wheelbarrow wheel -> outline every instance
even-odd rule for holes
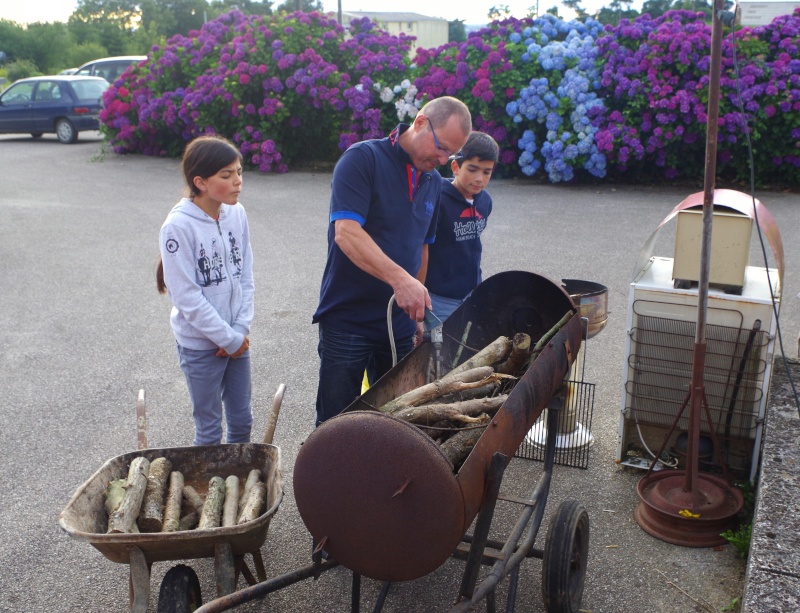
[[[177,565],[169,570],[165,575],[160,587],[157,613],[189,613],[199,608],[202,604],[202,598],[199,580],[194,570],[187,565]]]
[[[564,500],[553,515],[548,530],[542,564],[542,593],[547,613],[578,613],[581,601],[587,567],[589,543],[589,519],[587,511],[577,500]]]

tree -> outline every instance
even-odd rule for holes
[[[555,5],[546,10],[546,14],[550,14],[556,17],[560,18],[557,5]]]
[[[45,23],[38,22],[28,25],[25,31],[24,50],[25,58],[32,61],[46,74],[52,74],[69,67],[65,63],[68,51],[73,44],[73,40],[69,34],[66,24],[61,22]]]
[[[136,0],[78,0],[78,6],[75,12],[69,17],[69,28],[78,43],[97,43],[103,46],[112,55],[124,55],[130,52],[131,39],[130,34],[140,21],[141,13]]]
[[[462,20],[454,20],[448,22],[448,38],[449,42],[463,42],[467,39],[464,21]]]
[[[294,12],[299,10],[305,12],[320,11],[324,10],[320,0],[286,0],[276,8],[274,12]]]
[[[199,30],[207,17],[207,5],[206,0],[142,0],[141,5],[141,20],[140,25],[150,33],[156,34],[169,38],[175,34],[187,34],[193,30]]]
[[[623,4],[630,6],[632,0],[611,0],[608,5],[600,9],[596,16],[597,21],[603,24],[608,24],[617,25],[622,18],[633,19],[639,16],[639,12],[629,8],[623,9]]]
[[[642,14],[648,14],[653,18],[659,17],[672,9],[672,0],[645,0],[642,6]]]
[[[581,5],[581,0],[562,0],[562,4],[569,9],[575,12],[578,19],[583,20],[587,18],[588,14],[585,10]]]
[[[271,15],[273,2],[270,0],[212,0],[209,5],[209,9],[208,20],[215,18],[234,9],[237,9],[246,14],[253,15]]]
[[[491,7],[488,12],[487,16],[490,21],[493,20],[501,19],[509,15],[511,12],[508,5],[499,5],[499,4]]]
[[[23,27],[17,23],[6,19],[0,19],[0,50],[5,53],[5,61],[12,62],[25,57],[19,54],[23,47],[23,42],[25,38],[25,31]]]

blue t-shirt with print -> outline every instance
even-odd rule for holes
[[[481,234],[485,228],[488,218],[492,211],[492,200],[487,191],[483,190],[476,195],[471,203],[461,194],[450,179],[442,179],[443,188],[440,199],[440,208],[435,243],[430,246],[426,280],[426,286],[431,293],[448,298],[463,300],[482,280],[481,262],[482,252]]]
[[[417,171],[407,153],[400,147],[399,137],[409,126],[401,123],[387,138],[356,143],[345,152],[337,163],[333,174],[328,235],[328,254],[321,285],[319,305],[313,317],[314,324],[322,319],[342,330],[377,340],[387,338],[386,312],[393,290],[389,285],[358,268],[335,243],[335,220],[350,219],[358,222],[386,255],[412,276],[416,276],[420,267],[423,244],[434,242],[441,181],[438,171],[427,173]],[[416,331],[416,323],[394,304],[392,321],[394,337],[401,338],[410,336]]]

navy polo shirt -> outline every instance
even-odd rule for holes
[[[401,123],[387,138],[357,142],[345,152],[337,163],[333,173],[328,234],[328,254],[321,285],[319,304],[312,321],[317,324],[321,319],[346,331],[376,340],[388,340],[386,317],[387,307],[394,290],[389,285],[358,268],[336,245],[334,222],[339,219],[350,219],[358,222],[387,256],[414,277],[419,272],[423,244],[434,242],[442,178],[436,170],[426,173],[417,171],[408,155],[399,145],[399,136],[410,127]],[[396,338],[411,336],[416,330],[416,323],[394,304],[393,310],[393,331]]]
[[[453,184],[452,180],[442,179],[443,188],[440,200],[440,208],[435,242],[429,248],[429,256],[426,280],[426,286],[431,293],[448,298],[463,300],[481,282],[482,276],[481,268],[482,246],[480,236],[486,225],[488,217],[492,210],[492,200],[486,190],[480,191],[471,205]]]

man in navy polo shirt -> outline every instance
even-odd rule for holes
[[[411,125],[399,124],[387,138],[360,142],[353,145],[342,155],[333,172],[327,261],[322,280],[319,304],[312,321],[319,324],[320,373],[316,407],[317,425],[341,412],[359,396],[364,370],[372,384],[392,367],[392,352],[387,321],[387,310],[393,295],[392,330],[397,359],[402,359],[413,347],[417,323],[423,320],[425,308],[431,307],[428,291],[416,277],[427,258],[427,245],[434,241],[442,181],[436,168],[459,154],[471,131],[471,114],[463,103],[453,97],[441,97],[424,104]]]

